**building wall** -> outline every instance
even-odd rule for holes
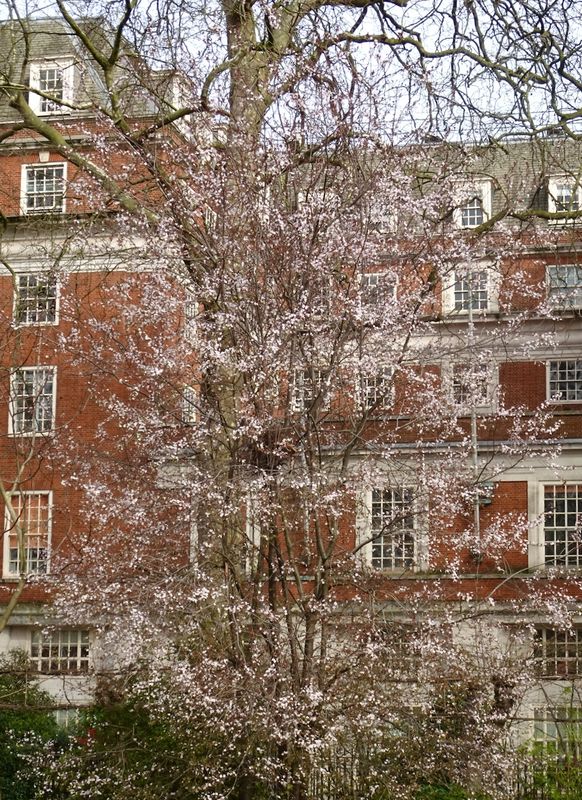
[[[291,489],[278,511],[291,530],[286,553],[298,562],[306,592],[315,585],[314,530],[320,524],[324,546],[337,534],[334,594],[350,608],[363,600],[356,578],[364,575],[373,598],[388,609],[427,605],[497,604],[491,627],[502,651],[508,624],[551,625],[541,606],[538,617],[519,618],[519,607],[534,595],[579,607],[578,564],[545,563],[544,486],[582,486],[582,339],[579,315],[582,296],[561,306],[550,294],[553,268],[578,265],[578,229],[559,224],[516,234],[518,222],[512,219],[480,249],[463,248],[473,234],[456,230],[463,207],[446,212],[432,242],[434,253],[418,252],[419,229],[387,229],[372,266],[363,264],[361,277],[385,271],[397,279],[391,295],[407,310],[415,301],[424,326],[387,381],[383,399],[363,414],[354,368],[341,366],[327,396],[317,405],[305,387],[314,375],[277,374],[278,398],[271,409],[285,458],[292,464],[302,441],[316,427],[324,463],[356,436],[344,482],[324,500],[316,498],[309,517]],[[152,567],[144,582],[186,567],[190,556],[191,525],[184,451],[192,452],[198,440],[185,429],[212,427],[212,417],[184,420],[180,404],[184,387],[199,389],[195,355],[186,351],[183,274],[159,286],[159,271],[145,240],[129,237],[115,221],[120,206],[114,190],[129,190],[147,211],[167,202],[161,165],[177,176],[184,167],[172,153],[176,132],[135,154],[115,132],[86,115],[62,113],[57,127],[93,164],[116,178],[117,186],[105,188],[34,135],[18,131],[0,147],[0,210],[9,222],[0,245],[2,255],[17,274],[0,274],[0,472],[11,492],[52,492],[51,571],[65,575],[69,570],[119,588],[147,564]],[[499,211],[508,193],[529,197],[529,208],[549,207],[550,182],[523,143],[516,147],[510,165],[501,153],[483,168],[478,181],[488,181],[489,209],[482,221]],[[48,367],[56,369],[55,416],[51,428],[34,436],[14,434],[10,427],[10,387],[17,371]],[[42,274],[48,269],[59,277],[59,318],[53,323],[15,324],[14,288],[21,275]],[[30,579],[9,626],[0,634],[0,652],[18,647],[31,651],[34,631],[47,624],[44,607],[51,590],[42,578]],[[49,197],[48,216],[26,207],[26,168],[65,164],[64,201]],[[375,507],[393,505],[406,518],[407,491],[412,498],[410,520],[388,519],[387,528],[407,542],[394,548],[387,533],[384,555],[378,553],[379,529],[373,530]],[[581,364],[575,399],[555,399],[548,388],[552,366]],[[483,397],[464,406],[455,367],[485,367]],[[74,704],[86,697],[92,681],[78,675],[47,678],[47,687]],[[373,340],[374,304],[391,303],[368,295],[357,285],[349,298],[359,306],[361,329]],[[483,632],[468,623],[455,635],[473,648]],[[537,688],[520,700],[529,721],[544,689]],[[0,583],[0,607],[10,601],[17,575]],[[260,462],[260,441],[245,451],[233,435],[232,448]],[[246,519],[252,556],[261,545],[251,518]],[[476,478],[470,462],[477,445],[484,472]],[[343,296],[330,299],[326,309],[341,318]],[[143,504],[137,522],[129,501],[134,491]],[[511,237],[520,239],[511,256],[502,256]],[[458,244],[452,258],[446,244],[452,230]],[[528,644],[520,643],[515,658],[529,658]],[[416,295],[427,280],[434,289],[418,299]],[[370,476],[364,467],[373,461],[381,466]],[[196,228],[198,208],[185,220]],[[0,554],[0,567],[6,575],[5,549]],[[470,379],[473,386],[481,380],[476,370]]]

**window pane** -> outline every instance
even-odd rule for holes
[[[578,760],[582,754],[582,708],[573,704],[543,709],[535,709],[534,738],[538,746],[547,757],[563,760]]]
[[[456,272],[454,284],[454,308],[457,311],[480,310],[487,310],[489,298],[488,295],[488,274],[486,270],[480,270],[467,273]]]
[[[384,368],[378,373],[371,375],[364,375],[360,376],[360,404],[365,409],[385,409],[390,407],[393,402],[393,371],[389,368]]]
[[[536,660],[538,671],[542,676],[557,678],[582,675],[582,629],[576,628],[569,630],[561,630],[549,628],[540,628],[535,632],[534,647],[534,656]]]
[[[41,112],[46,113],[59,110],[60,105],[57,101],[63,99],[63,70],[59,67],[54,66],[39,69],[39,83],[38,87],[41,91],[51,95],[55,100],[42,97],[40,99],[40,108]]]
[[[31,368],[19,370],[12,375],[11,409],[12,432],[17,434],[28,433],[43,433],[53,429],[54,370],[50,368]]]
[[[360,277],[360,283],[361,301],[363,305],[372,307],[377,306],[381,307],[387,303],[393,302],[396,296],[396,277],[391,273],[363,273]]]
[[[579,210],[579,197],[578,190],[574,184],[557,184],[555,191],[555,201],[556,211],[575,211]]]
[[[298,413],[309,411],[317,400],[323,395],[323,407],[325,410],[328,406],[328,400],[326,393],[327,374],[324,370],[317,368],[310,369],[295,369],[293,375],[293,382],[291,394],[291,411]]]
[[[33,631],[31,637],[31,658],[40,672],[48,673],[75,672],[87,672],[89,668],[89,657],[90,647],[88,631],[80,630],[58,630],[47,633],[40,631]]]
[[[549,297],[554,305],[566,308],[582,307],[582,268],[575,265],[566,265],[548,267],[548,285]]]
[[[461,208],[461,227],[466,228],[480,226],[484,221],[484,216],[483,203],[481,197],[475,197]]]
[[[549,399],[556,401],[578,401],[582,400],[582,359],[567,359],[569,360],[551,361],[549,364]]]
[[[47,572],[50,531],[50,495],[46,493],[25,493],[11,496],[10,500],[17,519],[15,524],[7,512],[6,519],[9,553],[8,574],[32,573],[37,574],[43,574]]]
[[[391,489],[379,490],[372,490],[372,567],[379,569],[410,569],[416,561],[416,535],[414,521],[412,490],[408,489]]]
[[[26,166],[25,199],[25,213],[62,212],[64,203],[64,165],[53,165],[49,166]]]
[[[570,567],[582,567],[582,486],[545,486],[544,519],[545,562],[548,565]],[[564,513],[566,495],[568,499],[568,503],[572,505],[572,511],[568,514]]]
[[[493,385],[493,379],[491,370],[487,364],[477,363],[473,364],[454,364],[452,372],[452,401],[461,409],[488,405],[491,401]]]
[[[51,323],[56,321],[57,287],[57,280],[55,275],[34,273],[17,275],[16,288],[15,319],[19,324]]]

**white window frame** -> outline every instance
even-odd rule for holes
[[[186,342],[190,344],[196,343],[197,333],[198,302],[190,292],[188,292],[184,301],[183,308],[183,337]]]
[[[375,373],[361,373],[358,377],[358,403],[361,410],[366,411],[385,411],[393,408],[395,399],[394,374],[394,368],[381,365]],[[379,385],[369,385],[370,380]],[[386,388],[382,391],[382,383],[385,383]],[[370,402],[372,394],[374,399]]]
[[[395,302],[397,298],[397,276],[391,272],[379,272],[375,271],[361,273],[359,290],[361,307],[366,308],[382,310],[383,304]]]
[[[50,434],[55,428],[57,390],[57,368],[54,366],[46,365],[44,366],[24,366],[13,371],[10,375],[10,391],[9,412],[8,431],[9,435],[25,437],[42,436]],[[15,424],[17,419],[18,410],[17,401],[17,397],[15,393],[15,384],[18,379],[20,373],[25,372],[39,373],[48,371],[52,372],[51,420],[51,426],[45,430],[36,430],[37,417],[36,413],[39,394],[34,397],[35,414],[34,419],[35,424],[33,430],[22,430]]]
[[[582,210],[582,187],[580,177],[577,178],[571,175],[559,175],[551,176],[548,181],[548,213],[557,213],[570,210],[575,211]],[[569,188],[573,200],[571,201],[572,209],[559,208],[559,202],[562,188]],[[550,219],[551,224],[561,224],[572,223],[576,219],[560,218],[555,219]]]
[[[80,719],[81,709],[78,707],[69,707],[65,708],[58,708],[53,712],[58,728],[64,731],[74,730],[78,724]]]
[[[173,110],[177,111],[187,108],[190,104],[189,99],[191,92],[189,82],[183,73],[175,73],[171,80],[169,102]],[[195,139],[192,123],[192,114],[188,114],[173,122],[179,131],[191,141]]]
[[[492,217],[492,181],[487,179],[474,179],[468,178],[463,187],[464,202],[461,202],[454,212],[454,222],[457,227],[465,230],[469,230],[478,227]],[[464,218],[464,214],[468,209],[471,203],[478,198],[480,199],[483,217],[482,221],[474,224],[467,224]]]
[[[181,403],[181,419],[183,424],[189,426],[195,426],[199,419],[199,392],[194,386],[186,385],[182,388]]]
[[[292,370],[290,392],[290,409],[293,414],[307,414],[313,406],[315,399],[321,396],[321,402],[319,407],[320,411],[330,411],[330,399],[329,376],[328,371],[320,367],[296,367]],[[313,388],[311,377],[315,378]]]
[[[442,295],[442,315],[466,318],[471,314],[480,315],[499,313],[499,304],[498,300],[500,276],[495,267],[490,263],[480,264],[458,265],[447,273],[442,279],[443,284]],[[469,308],[469,303],[465,305],[457,299],[458,285],[461,284],[461,292],[474,292],[478,295],[482,290],[479,286],[475,289],[475,285],[480,281],[479,276],[485,274],[486,305],[481,308]],[[467,289],[463,289],[462,283],[468,284]]]
[[[475,402],[474,409],[478,414],[493,413],[497,410],[499,389],[499,369],[496,363],[479,361],[475,360],[474,364],[464,362],[446,362],[442,367],[442,376],[448,400],[459,416],[468,416],[473,409],[470,397],[467,401],[460,400],[455,396],[456,372],[465,367],[467,372],[474,371],[483,373],[483,377],[487,382],[487,389],[485,395],[481,395],[483,402]],[[480,399],[476,396],[475,400]]]
[[[415,488],[409,485],[403,486],[386,485],[367,489],[361,495],[359,505],[362,512],[358,514],[357,531],[358,546],[362,555],[362,560],[367,566],[375,571],[390,574],[400,574],[420,571],[426,568],[427,559],[426,533],[421,522],[421,500]],[[375,544],[373,534],[373,506],[375,492],[411,492],[411,502],[412,527],[401,529],[413,535],[414,553],[412,563],[408,566],[400,565],[383,567],[375,565],[374,561],[379,557],[375,554]]]
[[[538,748],[543,748],[544,757],[556,759],[556,761],[572,759],[578,761],[582,755],[582,705],[567,702],[565,697],[561,705],[534,709],[534,741]],[[572,726],[572,736],[568,732],[566,726]],[[563,726],[564,730],[560,730],[559,726]]]
[[[15,288],[13,300],[13,316],[14,324],[19,327],[36,326],[43,326],[58,325],[59,321],[60,301],[60,282],[55,272],[38,270],[15,272]],[[54,320],[38,320],[26,319],[22,320],[18,318],[22,305],[20,280],[32,278],[37,279],[47,277],[54,282],[55,295],[54,298]],[[33,300],[29,300],[25,306],[25,311],[27,315],[31,310],[29,306]],[[38,310],[31,309],[34,313],[39,314]]]
[[[534,659],[537,667],[536,671],[541,677],[562,680],[570,680],[576,677],[582,677],[582,627],[578,626],[570,628],[556,628],[552,626],[537,626],[534,636]]]
[[[561,569],[569,571],[577,571],[582,569],[582,482],[573,481],[564,483],[548,482],[540,484],[540,533],[539,540],[542,562],[545,569]],[[577,509],[580,502],[580,514],[575,510],[570,511],[570,520],[564,511],[564,526],[547,525],[546,495],[549,489],[562,489],[565,493],[569,490],[576,490],[573,495],[575,508]],[[548,549],[553,547],[558,539],[554,538],[554,543],[546,537],[546,530],[564,531],[562,538],[564,547],[563,563],[556,558],[548,560]],[[572,563],[568,563],[568,545],[574,544],[575,548],[572,552]],[[567,521],[576,521],[574,525],[569,525]],[[555,516],[562,513],[558,510],[554,512]],[[578,525],[578,515],[581,519]]]
[[[35,61],[30,64],[29,81],[29,105],[33,112],[39,116],[51,116],[71,113],[71,108],[62,104],[72,103],[74,95],[74,64],[71,58],[59,58],[57,59]],[[42,70],[56,70],[61,72],[62,78],[62,89],[60,101],[49,101],[34,90],[41,90],[40,74]],[[45,94],[51,94],[47,90]]]
[[[373,195],[368,204],[368,223],[370,230],[382,235],[392,235],[396,233],[398,226],[398,216],[394,208],[389,208],[386,199]]]
[[[46,542],[46,551],[45,570],[37,569],[31,571],[28,567],[28,557],[27,560],[27,568],[25,574],[30,575],[48,575],[50,572],[50,559],[52,539],[52,520],[53,498],[52,491],[48,490],[27,490],[19,492],[13,493],[9,495],[11,502],[14,497],[30,498],[39,497],[47,497],[47,519]],[[8,507],[6,505],[5,510],[4,541],[3,552],[3,577],[6,579],[18,579],[20,576],[20,557],[17,558],[17,571],[10,571],[10,539],[13,533],[15,527],[12,521]],[[33,549],[26,546],[26,540],[30,537],[29,533],[25,531],[25,550]],[[22,518],[22,509],[19,517]],[[26,499],[24,502],[26,508]]]
[[[562,358],[552,359],[546,362],[546,397],[548,402],[558,404],[578,404],[582,403],[582,357],[566,357]],[[571,363],[577,365],[573,368],[580,373],[580,388],[575,390],[580,396],[573,399],[563,399],[555,396],[555,391],[552,397],[551,375],[554,364],[566,364]],[[576,378],[572,383],[577,383]]]
[[[261,505],[260,498],[253,489],[249,489],[246,500],[245,513],[245,551],[246,549],[245,564],[246,574],[250,576],[258,568],[260,561],[261,539]]]
[[[67,174],[68,162],[60,162],[34,163],[23,164],[21,170],[21,214],[24,216],[37,216],[45,214],[51,214],[60,215],[66,213],[66,207],[67,203],[66,196]],[[28,175],[29,170],[33,171],[50,168],[63,167],[63,182],[62,203],[60,208],[47,208],[29,209],[27,201],[29,196],[27,191]]]
[[[548,300],[553,307],[566,310],[571,309],[582,308],[582,265],[574,264],[559,264],[555,265],[547,265],[546,270]],[[576,278],[576,282],[571,284],[569,282],[568,271],[574,271]],[[564,276],[561,280],[559,277],[560,270]],[[554,278],[551,273],[555,274]]]
[[[40,674],[86,674],[90,671],[92,664],[92,639],[90,631],[86,629],[59,628],[51,631],[32,630],[30,637],[30,659]],[[74,656],[67,654],[66,648],[76,648],[78,653]]]
[[[328,208],[332,207],[336,207],[339,200],[337,194],[330,189],[315,184],[298,190],[293,198],[296,212],[307,212],[318,217]]]
[[[218,221],[218,216],[217,212],[213,208],[208,205],[205,205],[203,213],[203,218],[205,230],[207,233],[212,234],[216,232]]]

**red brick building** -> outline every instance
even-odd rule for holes
[[[345,293],[327,297],[317,332],[298,322],[286,371],[277,359],[270,401],[265,401],[267,379],[249,369],[242,379],[257,388],[256,406],[271,413],[275,445],[225,434],[239,469],[259,470],[261,459],[282,462],[316,432],[323,463],[340,457],[354,466],[337,515],[338,596],[346,603],[361,596],[349,569],[363,569],[378,601],[398,619],[400,606],[427,598],[439,608],[492,603],[494,617],[507,641],[521,629],[518,657],[537,659],[551,683],[525,697],[522,716],[537,720],[536,737],[551,736],[565,680],[582,674],[582,636],[579,617],[582,501],[582,267],[579,263],[577,216],[582,203],[577,146],[564,140],[471,150],[469,170],[461,169],[466,154],[459,145],[420,146],[414,158],[433,165],[414,186],[415,204],[434,175],[447,176],[446,192],[429,240],[397,213],[367,229],[376,251],[342,274]],[[195,366],[205,355],[191,355],[200,303],[178,270],[171,281],[157,267],[167,245],[147,228],[151,213],[177,202],[166,190],[185,165],[175,151],[190,144],[180,125],[163,125],[164,134],[132,149],[130,134],[115,140],[99,109],[102,88],[74,38],[53,21],[44,21],[28,33],[32,47],[24,72],[28,90],[1,106],[0,209],[2,216],[0,299],[1,374],[0,391],[0,488],[5,523],[1,550],[0,651],[23,647],[42,673],[89,675],[101,659],[93,631],[58,618],[46,630],[45,605],[69,573],[93,572],[94,585],[123,587],[123,571],[137,574],[135,510],[119,513],[136,487],[148,481],[155,489],[140,512],[156,535],[138,544],[170,572],[181,568],[206,540],[199,479],[189,475],[184,452],[229,429],[228,404],[208,391]],[[176,76],[165,72],[151,76],[147,94],[136,76],[135,56],[128,48],[119,92],[138,131],[172,107]],[[335,361],[315,345],[352,303],[351,324],[337,338],[345,356]],[[249,562],[262,550],[251,498],[244,531]],[[204,220],[199,204],[189,205],[190,224],[213,239],[215,195]],[[8,26],[1,33],[12,40],[13,69],[22,68],[18,34]],[[198,487],[196,513],[183,512],[188,480]],[[302,556],[303,583],[315,582],[309,546]],[[405,348],[397,343],[405,314],[415,322]],[[289,538],[293,543],[314,525],[295,518]],[[372,345],[368,355],[346,345],[361,334]],[[239,418],[252,416],[253,392],[247,388]],[[478,636],[478,624],[471,618],[460,635]],[[563,610],[571,618],[561,628],[555,620]],[[79,698],[66,684],[63,690],[73,705]],[[272,276],[258,279],[258,298]],[[131,202],[138,222],[127,226]],[[271,195],[277,203],[284,190],[275,185]],[[582,708],[574,683],[573,706]],[[285,274],[278,284],[285,300]]]

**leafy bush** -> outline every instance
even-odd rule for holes
[[[58,735],[58,726],[54,715],[46,708],[50,703],[51,699],[49,695],[38,688],[26,654],[21,652],[14,652],[4,657],[0,657],[0,799],[5,800],[27,800],[33,797],[32,780],[27,778],[25,769],[19,776],[19,771],[23,765],[22,757],[34,751],[40,746]]]
[[[459,785],[453,784],[449,785],[427,785],[422,787],[416,795],[416,800],[470,800],[487,800],[487,797],[481,795],[477,798],[469,793]]]
[[[539,765],[533,772],[531,782],[526,791],[522,792],[522,797],[528,800],[580,800],[582,796],[582,765],[578,762],[573,760],[559,762],[549,762],[543,765]]]

